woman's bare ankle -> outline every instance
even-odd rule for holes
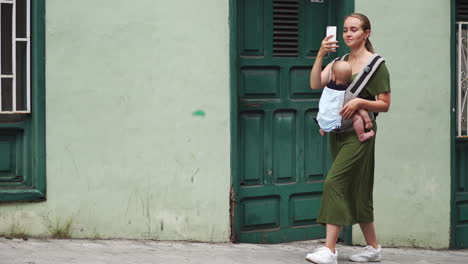
[[[325,245],[325,247],[327,247],[334,255],[336,252],[336,246],[329,246]]]

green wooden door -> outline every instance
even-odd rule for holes
[[[468,13],[468,0],[451,0],[452,21],[451,42],[452,83],[451,100],[451,106],[453,110],[451,116],[452,127],[451,128],[452,137],[451,150],[452,174],[451,193],[451,239],[450,248],[468,248],[468,136],[468,132],[466,120],[467,106],[463,99],[466,95],[465,84],[466,66],[458,67],[459,59],[462,66],[466,50],[459,52],[459,48],[466,49],[466,40],[465,35],[467,31]],[[464,45],[458,46],[459,41]],[[463,92],[459,93],[458,87]],[[456,102],[460,99],[460,105]]]
[[[309,84],[309,74],[327,25],[337,25],[340,33],[344,15],[351,10],[350,1],[270,0],[239,0],[233,2],[231,14],[232,52],[233,98],[234,117],[233,142],[233,177],[234,201],[232,205],[234,241],[258,243],[273,243],[320,238],[324,237],[325,231],[324,226],[317,224],[316,219],[318,215],[323,182],[330,163],[327,152],[326,138],[319,135],[314,119],[318,111],[318,102],[321,91],[311,91]],[[333,58],[329,57],[324,62],[328,62]]]
[[[453,227],[455,235],[454,243],[453,247],[458,248],[468,248],[468,140],[465,138],[461,138],[456,140],[456,162],[455,185],[455,213],[455,222]]]

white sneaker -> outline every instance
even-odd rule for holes
[[[322,247],[317,249],[312,253],[307,254],[306,259],[307,261],[318,264],[337,264],[337,250],[335,250],[335,253],[332,253],[330,249],[326,247]]]
[[[380,262],[382,258],[382,250],[380,244],[377,249],[369,245],[365,247],[365,251],[361,253],[349,256],[349,260],[350,260],[354,262]]]

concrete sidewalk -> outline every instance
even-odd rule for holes
[[[74,264],[78,263],[95,264],[125,264],[129,263],[146,264],[152,263],[171,264],[191,263],[210,264],[243,264],[266,263],[270,264],[291,263],[308,263],[304,258],[307,253],[318,247],[323,246],[322,241],[311,241],[272,245],[191,243],[187,242],[165,242],[141,240],[44,240],[32,239],[25,241],[18,239],[9,240],[4,238],[0,238],[0,264]],[[446,251],[439,251],[401,248],[384,248],[384,259],[381,263],[385,264],[404,263],[447,263],[468,264],[468,250]],[[339,263],[351,263],[346,258],[353,253],[358,252],[359,248],[339,245],[338,249],[339,255]]]

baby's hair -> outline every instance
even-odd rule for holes
[[[345,83],[349,83],[351,79],[352,73],[352,68],[350,64],[348,62],[344,61],[336,61],[333,65],[332,67],[332,71],[335,76],[335,81],[337,81]]]

